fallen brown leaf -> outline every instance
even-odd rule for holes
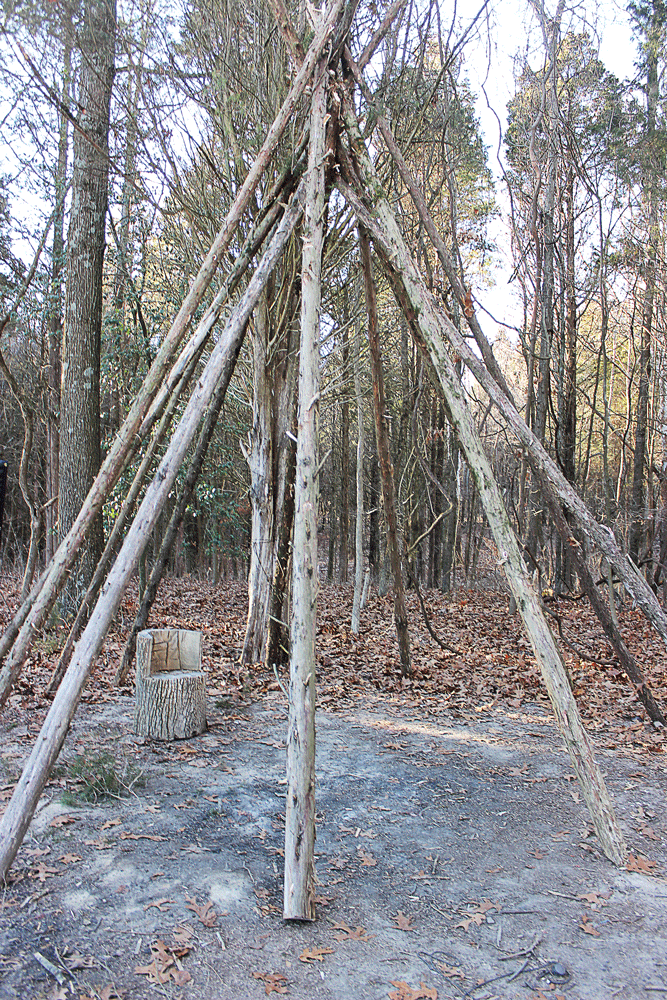
[[[595,937],[599,937],[600,933],[590,921],[590,917],[586,912],[582,916],[579,926],[584,932],[590,935]]]
[[[440,970],[445,977],[465,979],[465,976],[460,967],[449,966],[445,963],[437,963]]]
[[[438,994],[436,988],[428,988],[422,981],[419,988],[412,988],[406,982],[400,981],[391,981],[392,985],[397,987],[397,991],[388,993],[390,1000],[438,1000]]]
[[[405,915],[400,909],[397,914],[391,918],[396,924],[397,929],[404,931],[410,931],[414,930],[412,923],[413,917],[410,915]]]
[[[50,821],[49,826],[57,828],[72,824],[75,822],[75,818],[68,814],[64,814],[55,817]]]
[[[334,936],[335,940],[339,941],[352,940],[369,941],[370,937],[366,933],[365,928],[361,926],[357,926],[355,931],[343,922],[338,922],[333,925],[334,929],[338,931]]]
[[[120,839],[125,840],[137,840],[144,839],[152,841],[166,841],[168,837],[160,835],[136,834],[122,832],[120,835]]]
[[[263,981],[265,985],[265,994],[268,995],[273,992],[281,994],[287,993],[287,978],[282,974],[274,974],[254,972],[251,974],[255,979]]]
[[[157,908],[160,912],[164,912],[168,910],[170,905],[174,905],[175,901],[164,897],[156,901],[150,903],[145,906],[144,909],[146,912],[149,908],[153,907]]]
[[[325,955],[334,953],[334,950],[330,948],[324,948],[314,947],[316,948],[306,949],[300,954],[299,959],[302,962],[311,964],[315,961],[323,961]]]
[[[218,914],[214,907],[214,904],[210,900],[202,904],[198,903],[195,897],[190,897],[186,896],[186,908],[192,910],[197,916],[201,923],[205,926],[210,927],[214,926],[217,921]]]
[[[636,855],[630,854],[626,864],[626,870],[637,872],[651,873],[658,863],[651,860],[642,855]]]

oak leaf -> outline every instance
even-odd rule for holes
[[[450,966],[443,962],[444,963],[437,963],[440,970],[445,977],[465,979],[465,976],[460,967]]]
[[[300,961],[311,964],[315,961],[323,961],[325,955],[334,953],[334,950],[330,948],[322,948],[317,947],[309,949],[304,949],[299,958]]]
[[[595,937],[599,937],[600,933],[591,922],[588,913],[583,913],[579,926],[584,932],[590,935]]]
[[[255,979],[263,981],[265,985],[265,994],[269,995],[273,992],[281,994],[287,993],[287,978],[282,974],[276,974],[253,972],[252,975]]]
[[[365,928],[361,926],[357,926],[355,931],[343,922],[338,922],[333,925],[334,929],[340,932],[333,935],[336,941],[354,940],[369,941],[370,937],[366,933]]]
[[[147,975],[149,982],[157,985],[161,985],[169,981],[170,977],[169,970],[165,973],[158,970],[157,963],[157,959],[154,959],[152,963],[142,966],[135,966],[134,975]]]
[[[626,870],[637,872],[651,873],[652,869],[656,867],[657,862],[651,860],[642,855],[636,855],[630,854],[626,864]]]
[[[436,988],[428,988],[424,982],[420,982],[420,987],[416,988],[412,988],[405,981],[391,981],[392,985],[397,987],[397,991],[388,993],[390,1000],[438,1000],[438,994]]]
[[[161,912],[167,911],[172,904],[176,901],[163,897],[156,901],[147,904],[144,908],[145,911],[152,907],[157,908]]]
[[[49,825],[56,828],[65,826],[71,824],[75,822],[75,818],[68,814],[64,814],[55,817],[51,820]]]
[[[56,876],[54,875],[60,874],[60,870],[46,865],[42,862],[40,862],[36,869],[30,873],[32,877],[38,878],[41,883],[45,882],[46,878]]]
[[[410,915],[405,915],[400,909],[397,914],[391,918],[396,924],[397,929],[404,931],[410,931],[414,930],[412,923],[413,917]]]
[[[196,898],[186,896],[187,903],[186,908],[192,910],[197,916],[201,923],[205,926],[210,927],[214,926],[217,921],[218,914],[214,907],[214,904],[210,900],[202,904],[198,904]]]

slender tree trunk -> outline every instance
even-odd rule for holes
[[[254,334],[252,339],[253,361],[253,424],[247,446],[241,445],[250,470],[251,481],[250,492],[252,514],[251,527],[250,571],[248,581],[248,615],[241,662],[246,664],[260,661],[265,649],[273,573],[273,522],[274,500],[273,496],[272,415],[272,381],[269,357],[271,334],[269,291],[262,296],[256,313]]]
[[[108,196],[108,142],[110,103],[114,72],[116,12],[114,0],[86,0],[81,45],[82,64],[78,98],[80,128],[74,131],[72,198],[68,243],[60,412],[59,493],[59,537],[65,537],[74,523],[100,467],[100,368],[103,290],[102,286],[106,215]],[[61,611],[68,616],[74,615],[92,577],[103,548],[102,519],[98,514],[61,598]]]
[[[393,477],[393,466],[391,461],[385,414],[384,380],[380,355],[376,297],[369,241],[366,233],[359,228],[359,244],[366,300],[369,345],[372,371],[375,421],[380,471],[387,529],[387,543],[392,571],[394,590],[394,611],[402,674],[406,678],[411,672],[410,642],[399,543]]]
[[[357,408],[357,441],[356,464],[356,513],[355,536],[355,581],[351,629],[353,634],[359,634],[362,587],[363,583],[364,567],[363,562],[364,483],[363,479],[364,461],[364,418],[360,363],[360,332],[359,327],[355,322],[355,329],[353,345],[353,361],[354,383]]]
[[[349,557],[348,552],[349,518],[349,453],[350,443],[349,439],[350,411],[347,389],[345,387],[343,401],[341,407],[341,490],[340,523],[338,558],[338,582],[347,582]],[[345,323],[342,348],[343,365],[346,379],[349,365],[349,353],[347,323],[348,317],[347,300],[346,298]]]
[[[45,563],[49,563],[54,553],[57,542],[58,526],[58,511],[57,500],[59,492],[59,428],[61,360],[62,316],[63,301],[62,280],[64,260],[64,223],[68,152],[68,119],[62,111],[59,117],[59,133],[58,156],[54,182],[56,202],[55,207],[49,305],[48,334],[48,385],[46,429],[47,435],[46,470],[46,489],[48,505],[45,512]],[[71,32],[67,30],[68,25],[64,25],[64,45],[61,101],[64,107],[68,105],[71,79]]]
[[[657,116],[660,97],[660,79],[658,62],[661,42],[661,29],[664,25],[664,5],[656,3],[651,8],[650,21],[646,29],[646,85],[647,115],[645,144],[647,153],[643,179],[647,227],[647,246],[644,267],[644,292],[641,316],[641,340],[639,362],[639,381],[637,398],[635,444],[630,511],[631,518],[628,548],[630,557],[638,564],[645,529],[644,518],[646,452],[649,434],[648,423],[649,396],[651,376],[651,349],[659,237],[659,203],[658,180],[661,170],[660,165],[659,140],[657,134]]]
[[[319,334],[325,178],[326,61],[316,67],[310,118],[310,139],[306,202],[303,227],[301,329],[293,562],[290,665],[289,714],[287,745],[287,789],[285,822],[284,919],[309,920],[314,918],[315,769],[316,627],[318,583],[318,429],[319,399]]]

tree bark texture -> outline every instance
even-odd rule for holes
[[[46,424],[47,446],[45,476],[48,505],[45,512],[45,563],[49,562],[57,546],[58,518],[57,498],[59,491],[59,430],[63,291],[62,282],[64,267],[64,226],[69,134],[69,121],[62,110],[59,115],[59,132],[58,155],[54,173],[55,204],[49,301],[48,326],[48,384],[46,404]],[[71,77],[71,58],[72,50],[70,24],[63,24],[64,44],[61,99],[64,107],[69,105]]]
[[[363,561],[363,532],[364,510],[363,481],[364,457],[364,419],[360,364],[360,333],[359,326],[355,322],[355,328],[353,346],[353,363],[354,385],[357,408],[357,440],[356,463],[356,512],[355,535],[355,577],[351,629],[353,634],[359,634],[362,589],[364,572]]]
[[[428,351],[442,386],[450,419],[475,480],[504,568],[545,682],[557,720],[605,854],[616,864],[623,864],[626,854],[626,847],[603,778],[595,761],[592,745],[582,724],[561,657],[527,573],[499,491],[467,405],[465,394],[445,347],[448,338],[446,328],[453,325],[438,309],[412,260],[392,211],[380,186],[360,137],[354,113],[346,101],[345,118],[367,200],[362,202],[345,184],[341,186],[364,226],[368,228],[381,251],[397,295],[419,344]]]
[[[108,142],[110,103],[114,75],[116,0],[86,0],[81,41],[81,66],[78,98],[80,127],[74,131],[72,197],[67,248],[67,274],[61,374],[59,478],[59,533],[61,538],[67,535],[79,512],[100,468],[100,367],[106,213],[108,200]],[[61,607],[68,617],[74,615],[91,579],[102,551],[103,533],[101,518],[98,514],[62,595]]]
[[[315,767],[316,627],[318,583],[318,423],[319,401],[319,339],[325,172],[326,64],[323,60],[316,69],[310,117],[310,139],[306,203],[304,214],[302,264],[301,334],[298,386],[298,415],[290,652],[289,714],[287,744],[287,789],[285,826],[284,919],[310,920],[314,918]]]
[[[253,423],[248,435],[248,445],[240,444],[250,471],[251,535],[250,567],[248,581],[248,613],[241,662],[247,664],[261,660],[265,650],[273,573],[273,499],[272,374],[269,359],[271,333],[269,292],[265,289],[256,311],[252,341],[253,363]]]
[[[383,373],[380,353],[376,295],[372,269],[372,262],[368,235],[360,228],[359,233],[359,244],[366,301],[369,347],[373,380],[373,393],[376,434],[387,530],[387,541],[394,585],[394,610],[402,676],[407,677],[411,672],[410,644],[398,532],[393,473],[385,415],[385,398]]]
[[[231,315],[192,394],[168,448],[148,489],[86,628],[83,633],[5,813],[0,822],[0,880],[5,877],[31,820],[40,795],[64,741],[90,671],[136,566],[174,482],[201,419],[227,366],[234,366],[248,320],[257,303],[260,294],[302,211],[303,188],[300,188],[285,212],[284,216],[248,285]]]
[[[137,659],[134,724],[136,734],[160,740],[186,739],[206,731],[206,690],[205,677],[201,667],[201,631],[174,629],[156,629],[141,631],[137,638]]]

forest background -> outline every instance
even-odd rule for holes
[[[630,3],[626,12],[636,50],[635,73],[620,80],[601,62],[595,23],[564,1],[551,11],[533,0],[520,13],[530,27],[515,57],[513,96],[502,113],[502,177],[491,167],[476,111],[483,81],[497,72],[481,53],[493,52],[507,5],[483,6],[471,17],[435,3],[406,3],[364,74],[417,178],[465,292],[463,307],[430,244],[394,164],[377,145],[376,163],[428,285],[460,329],[475,307],[527,423],[601,522],[612,528],[654,587],[667,586],[667,443],[665,361],[665,6],[662,2]],[[1,555],[3,572],[21,574],[23,594],[71,523],[289,86],[290,57],[263,3],[169,4],[5,3],[0,54],[3,64],[2,132],[5,146],[0,227],[0,375],[4,379],[0,443],[7,476]],[[296,239],[255,314],[195,484],[187,482],[185,468],[141,560],[140,589],[144,591],[174,509],[181,512],[165,560],[171,572],[249,578],[251,602],[243,659],[277,658],[286,636],[268,632],[286,618],[282,604],[288,571],[300,280]],[[324,576],[342,583],[359,566],[382,591],[391,577],[376,438],[361,270],[350,209],[334,196],[328,208],[321,338],[320,471],[319,517]],[[385,393],[384,415],[394,476],[397,531],[409,582],[427,588],[473,587],[497,560],[477,491],[446,417],[442,394],[386,284],[377,281]],[[526,455],[468,377],[461,375],[476,408],[479,429],[527,561],[545,593],[573,593],[579,584],[568,548],[549,517]],[[60,606],[64,618],[77,608],[141,462],[138,456],[120,478]],[[354,27],[360,51],[386,10],[371,3],[359,7]],[[510,251],[515,308],[492,289],[500,258]],[[295,159],[299,116],[279,149],[283,163]],[[250,230],[241,231],[224,262],[230,271]],[[158,462],[166,439],[156,434],[151,461]],[[171,416],[183,409],[190,388],[185,384]],[[610,567],[600,564],[598,576],[612,584]],[[372,110],[363,121],[368,135],[376,125]],[[254,196],[258,218],[266,190]],[[211,345],[194,361],[204,365]]]

